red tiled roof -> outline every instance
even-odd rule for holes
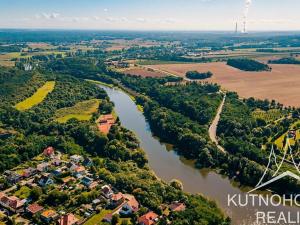
[[[133,195],[125,194],[123,195],[127,202],[127,204],[131,207],[134,212],[138,211],[139,207],[139,203],[138,202]]]
[[[54,154],[54,148],[53,147],[49,147],[45,149],[44,148],[43,154],[47,156],[52,156],[50,155]]]
[[[99,131],[105,134],[108,134],[112,125],[115,123],[115,119],[114,119],[113,115],[109,114],[108,115],[104,115],[100,116],[99,120],[97,121],[99,122],[98,127]]]
[[[119,201],[123,199],[123,195],[120,191],[119,193],[115,194],[112,195],[111,200],[115,201]]]
[[[43,210],[44,208],[36,203],[32,204],[27,207],[27,211],[28,211],[33,214],[35,214]]]
[[[78,222],[78,219],[72,214],[68,214],[63,216],[59,219],[59,225],[72,225]]]
[[[152,211],[151,211],[146,214],[138,218],[138,223],[144,225],[151,225],[155,224],[156,220],[158,217],[158,215]]]
[[[176,202],[172,203],[169,207],[171,211],[180,212],[178,211],[183,211],[187,208],[186,207],[184,203],[183,203]]]

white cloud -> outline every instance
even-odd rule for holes
[[[60,14],[56,12],[48,13],[43,12],[43,13],[38,14],[35,16],[37,20],[38,19],[45,19],[49,20],[52,19],[56,19],[60,17]]]

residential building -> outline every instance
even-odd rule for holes
[[[32,215],[34,215],[42,211],[44,208],[36,203],[29,205],[26,209],[26,211]]]
[[[0,205],[1,205],[6,208],[14,212],[19,212],[23,210],[23,207],[26,202],[26,200],[21,200],[18,198],[14,196],[9,196],[11,197],[6,196],[4,193],[0,193]]]
[[[71,213],[66,215],[65,215],[61,217],[58,221],[58,224],[61,225],[73,225],[78,224],[76,223],[80,220],[78,219]]]
[[[49,209],[51,210],[44,210],[46,211],[42,212],[41,217],[45,222],[50,223],[52,221],[57,219],[58,215],[56,212],[56,211]]]
[[[124,193],[123,197],[125,200],[125,202],[124,202],[120,211],[120,214],[125,215],[129,215],[138,211],[139,209],[139,204],[138,202],[133,195],[125,194]]]
[[[54,180],[52,178],[50,174],[43,174],[45,175],[41,175],[43,176],[39,179],[38,184],[43,187],[46,186],[53,184],[54,184]]]
[[[37,170],[41,172],[45,172],[49,169],[50,165],[49,163],[45,162],[41,163],[37,165]]]
[[[157,221],[158,223],[158,220],[159,216],[157,214],[152,211],[149,212],[142,216],[138,218],[138,224],[141,225],[152,225],[156,223]]]
[[[102,190],[102,194],[108,199],[110,199],[114,193],[113,192],[110,186],[106,185],[105,185],[100,189]]]
[[[174,212],[178,212],[183,211],[186,209],[186,205],[183,203],[177,202],[173,202],[173,203],[169,205],[169,209]]]
[[[48,148],[44,149],[43,154],[44,156],[49,157],[53,157],[55,153],[55,151],[53,147],[46,147]]]
[[[82,156],[78,155],[72,155],[71,157],[70,155],[70,160],[73,162],[77,163],[77,164],[83,161],[84,160]]]

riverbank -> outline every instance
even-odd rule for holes
[[[153,136],[149,125],[142,112],[138,111],[136,106],[131,97],[119,88],[117,89],[113,89],[105,86],[101,86],[108,94],[112,102],[115,102],[115,109],[123,126],[137,134],[138,137],[141,143],[141,147],[145,150],[151,170],[155,173],[157,177],[165,182],[169,182],[174,179],[178,179],[183,183],[184,191],[195,194],[200,193],[207,198],[214,200],[223,210],[226,214],[232,218],[233,224],[239,225],[242,224],[252,224],[255,220],[255,212],[259,209],[254,207],[249,206],[242,208],[243,207],[228,206],[227,197],[235,194],[243,196],[247,195],[248,188],[241,187],[238,183],[234,182],[227,177],[219,174],[213,170],[207,169],[200,170],[196,168],[194,162],[183,157],[177,154],[171,146],[161,142]],[[287,207],[280,206],[276,207],[264,207],[259,210],[267,211],[271,210],[276,212],[285,211],[297,211],[297,209]]]

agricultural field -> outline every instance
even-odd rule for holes
[[[144,77],[163,77],[167,75],[167,74],[164,73],[156,70],[154,70],[150,68],[137,67],[133,67],[133,68],[123,71],[123,73],[131,75],[138,75]]]
[[[15,108],[21,111],[24,111],[29,109],[36,105],[40,104],[47,96],[50,93],[54,90],[55,86],[55,81],[48,81],[41,87],[30,97],[19,103],[15,106]]]
[[[191,64],[167,64],[149,65],[148,67],[157,70],[163,71],[177,76],[184,77],[187,71],[192,71],[205,72],[210,71],[214,74],[212,78],[205,80],[206,81],[220,84],[224,88],[231,91],[236,91],[240,96],[245,98],[254,97],[260,99],[267,99],[271,100],[273,99],[287,106],[291,106],[300,107],[300,94],[299,90],[300,82],[300,65],[272,65],[272,72],[248,72],[239,70],[231,67],[222,62],[213,62],[215,63]]]
[[[98,109],[100,104],[100,100],[96,99],[92,99],[92,100],[83,101],[78,103],[72,107],[64,108],[58,110],[55,114],[55,120],[60,123],[65,123],[69,120],[75,118],[73,119],[77,119],[81,121],[86,121],[91,119],[93,113],[97,112]]]
[[[148,47],[159,46],[164,43],[148,40],[146,41],[138,39],[129,40],[119,39],[115,39],[117,40],[112,40],[108,42],[108,45],[111,45],[104,50],[109,51],[120,51],[124,49],[128,49],[132,47],[138,46],[139,47]]]
[[[268,111],[264,111],[260,109],[256,109],[256,110],[252,112],[252,115],[257,119],[261,119],[267,122],[268,123],[276,120],[284,116],[284,114],[281,110],[277,109],[272,109]]]

